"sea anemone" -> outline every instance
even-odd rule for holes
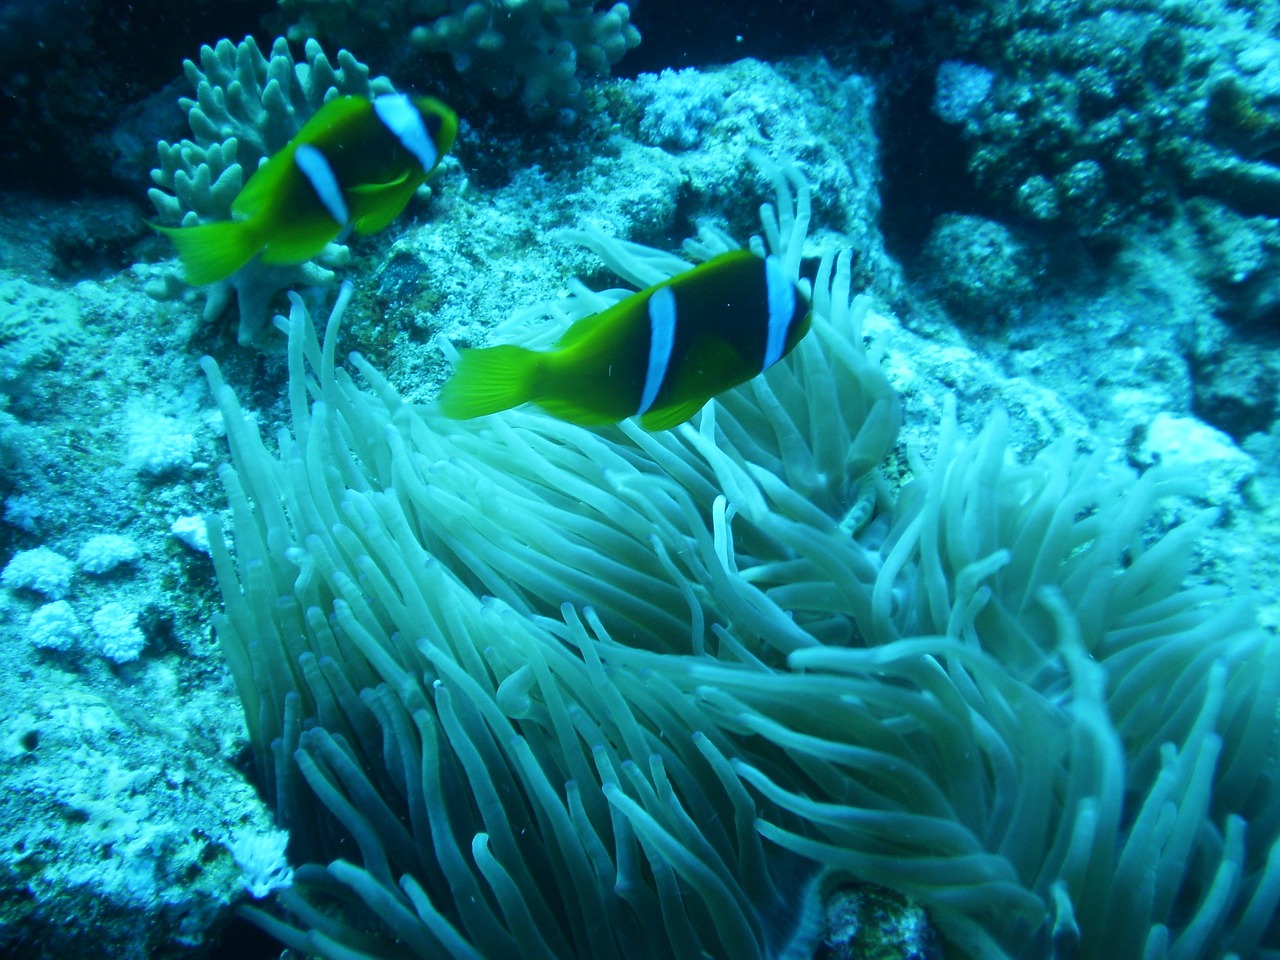
[[[877,469],[897,440],[899,402],[861,335],[867,303],[850,295],[849,253],[822,255],[812,285],[814,330],[787,359],[670,432],[579,428],[527,409],[460,424],[406,403],[363,358],[351,357],[363,388],[334,360],[345,292],[319,341],[298,298],[288,320],[292,424],[270,452],[210,360],[204,366],[225,421],[233,461],[221,471],[231,507],[234,555],[213,517],[209,537],[225,607],[215,625],[242,700],[260,771],[298,867],[275,912],[244,908],[289,946],[326,957],[808,957],[822,934],[821,896],[847,876],[917,897],[955,948],[969,956],[1219,957],[1280,951],[1280,797],[1276,763],[1280,657],[1246,605],[1183,582],[1204,515],[1166,532],[1152,529],[1153,504],[1189,480],[1157,469],[1137,478],[1059,443],[1021,465],[1010,458],[1002,414],[973,439],[962,436],[948,404],[933,466],[910,457],[914,479],[896,491]],[[808,187],[795,166],[762,163],[777,191],[758,240],[798,278],[809,213]],[[688,266],[682,259],[586,232],[575,236],[641,287]],[[547,311],[535,340],[616,297],[577,286]],[[687,251],[706,258],[733,242],[707,228]]]

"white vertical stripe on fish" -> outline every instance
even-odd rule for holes
[[[294,163],[306,177],[320,200],[336,223],[345,226],[350,220],[349,209],[331,166],[321,151],[311,144],[300,144],[294,152]]]
[[[416,157],[425,172],[432,170],[438,159],[438,151],[427,130],[421,114],[408,96],[401,94],[384,94],[375,98],[373,104],[376,114],[385,127],[394,135],[404,148]]]
[[[674,347],[674,338],[677,313],[675,294],[669,286],[662,286],[649,297],[647,308],[650,330],[650,340],[649,355],[641,401],[636,415],[644,414],[652,407],[667,375]]]
[[[769,368],[783,356],[796,306],[795,288],[777,257],[771,255],[765,259],[765,270],[768,318],[766,346],[762,371]]]

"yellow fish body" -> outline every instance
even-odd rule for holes
[[[605,425],[636,415],[646,430],[664,430],[687,420],[715,395],[756,376],[791,351],[810,328],[809,301],[774,257],[762,259],[746,250],[734,250],[630,296],[599,313],[575,322],[549,351],[535,351],[512,345],[462,350],[458,365],[439,397],[444,415],[467,420],[531,401],[558,418],[586,425]]]
[[[350,231],[363,236],[382,230],[402,211],[417,188],[428,178],[455,140],[459,121],[453,111],[435,98],[386,93],[372,100],[355,96],[339,97],[326,103],[285,146],[257,169],[231,204],[233,219],[187,227],[158,227],[175,242],[189,284],[200,285],[227,278],[259,253],[264,264],[301,263],[319,254],[327,244]]]

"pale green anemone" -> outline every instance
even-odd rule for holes
[[[1202,517],[1158,537],[1148,526],[1156,498],[1186,482],[1154,470],[1135,480],[1060,443],[1020,466],[1010,460],[1002,415],[972,440],[961,436],[948,406],[933,467],[912,459],[915,479],[895,493],[876,470],[897,439],[899,402],[862,340],[863,301],[850,297],[848,253],[822,258],[813,285],[813,333],[769,373],[713,401],[690,424],[656,435],[629,424],[589,431],[525,409],[460,424],[409,405],[358,355],[362,388],[334,361],[344,295],[319,343],[299,300],[289,318],[291,427],[270,453],[209,360],[205,366],[226,423],[233,464],[222,469],[233,516],[234,558],[215,519],[209,532],[226,609],[215,625],[243,702],[260,769],[300,866],[276,913],[252,909],[254,919],[295,948],[329,958],[807,958],[822,935],[821,894],[842,876],[877,883],[919,899],[959,954],[976,957],[1192,958],[1274,956],[1280,949],[1280,802],[1276,719],[1280,658],[1246,606],[1182,585]],[[797,277],[809,214],[808,188],[795,168],[767,165],[778,199],[763,211],[766,247]],[[688,267],[684,260],[592,234],[576,235],[640,287]],[[534,343],[616,297],[577,287],[525,341]],[[732,241],[707,230],[690,251],[708,257]]]

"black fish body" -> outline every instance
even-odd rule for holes
[[[489,414],[526,402],[534,402],[555,417],[587,425],[602,425],[637,415],[643,428],[661,431],[685,421],[715,395],[756,376],[791,351],[809,329],[809,302],[775,258],[762,259],[745,250],[734,250],[637,293],[573,325],[549,351],[540,352],[509,345],[462,352],[457,371],[441,393],[442,412],[451,417],[468,418]]]
[[[189,283],[200,285],[226,278],[259,253],[264,264],[301,263],[319,254],[327,244],[349,231],[363,236],[383,229],[402,211],[417,188],[427,179],[457,137],[457,115],[435,98],[389,94],[370,100],[360,97],[339,97],[326,103],[287,145],[258,167],[231,205],[233,219],[188,227],[158,228],[175,242]]]

